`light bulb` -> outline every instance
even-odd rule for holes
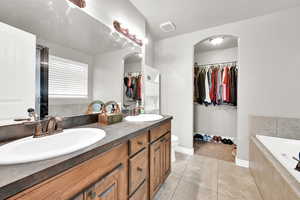
[[[143,42],[145,42],[143,43],[147,45],[149,42],[148,38],[144,38]]]
[[[215,38],[210,40],[210,43],[215,46],[220,44],[223,43],[224,39],[223,37],[217,37]]]

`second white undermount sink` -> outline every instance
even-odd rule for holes
[[[127,121],[132,122],[143,122],[154,121],[159,120],[163,118],[163,116],[155,114],[139,114],[141,115],[133,116],[128,116],[124,119]]]
[[[67,129],[60,133],[54,135],[46,136],[39,138],[28,137],[0,146],[0,165],[6,165],[26,163],[54,158],[59,156],[66,155],[90,146],[103,139],[106,135],[105,131],[100,129],[92,128],[80,128],[76,129]]]

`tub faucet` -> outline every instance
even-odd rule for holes
[[[295,169],[296,170],[300,172],[300,151],[299,154],[299,159],[298,159],[295,157],[292,158],[298,162],[298,163]]]

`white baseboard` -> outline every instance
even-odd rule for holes
[[[249,168],[249,161],[245,160],[237,159],[236,157],[236,162],[235,160],[236,165],[242,167]]]
[[[177,152],[189,155],[194,155],[194,149],[193,148],[189,148],[181,146],[177,146],[175,150]]]

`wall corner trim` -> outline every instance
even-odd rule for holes
[[[249,161],[247,160],[236,159],[235,164],[238,166],[242,167],[249,168]]]
[[[194,155],[194,149],[193,148],[189,148],[181,146],[177,146],[175,150],[177,152],[189,155]]]

